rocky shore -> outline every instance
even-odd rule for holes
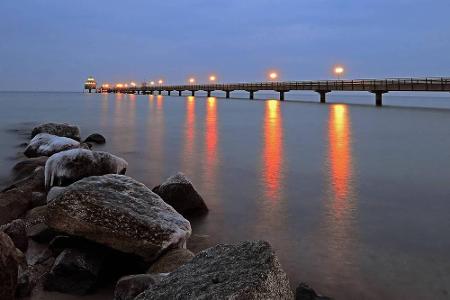
[[[176,174],[152,189],[126,175],[128,164],[124,159],[109,153],[95,150],[95,144],[106,144],[106,139],[99,133],[92,134],[83,140],[78,126],[68,124],[46,123],[33,128],[30,133],[31,140],[25,145],[24,154],[27,158],[20,161],[14,166],[11,176],[13,183],[0,192],[0,299],[35,299],[44,291],[75,295],[95,295],[102,287],[114,285],[114,300],[183,299],[331,299],[320,295],[302,282],[294,292],[270,244],[265,241],[246,241],[236,244],[220,244],[195,254],[185,247],[192,234],[191,220],[208,213],[207,203],[196,190],[193,183],[182,173]]]

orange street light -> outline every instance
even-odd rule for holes
[[[340,66],[336,66],[334,69],[334,71],[335,75],[339,78],[337,79],[340,79],[342,75],[343,75],[345,71],[344,67]]]
[[[155,83],[156,82],[152,81],[151,80],[150,85],[155,85]]]
[[[162,85],[164,82],[161,78],[158,82],[158,84]]]
[[[274,80],[278,79],[278,73],[276,72],[270,72],[268,76],[270,80]]]
[[[191,84],[195,83],[195,78],[190,78],[189,81],[190,85]]]
[[[218,79],[217,78],[215,75],[211,75],[209,78],[209,81],[214,82]]]
[[[135,82],[131,82],[130,85],[132,87],[136,87],[136,83]]]

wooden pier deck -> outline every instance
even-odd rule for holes
[[[366,91],[375,94],[375,103],[378,107],[382,105],[383,94],[390,92],[450,92],[450,77],[440,77],[438,78],[399,78],[377,79],[337,80],[297,81],[275,82],[241,83],[228,83],[196,84],[174,85],[145,85],[129,87],[113,87],[106,89],[101,88],[96,90],[99,92],[118,93],[128,93],[149,94],[167,92],[169,96],[176,91],[180,97],[183,92],[188,92],[194,97],[196,92],[203,91],[209,96],[216,91],[223,91],[226,98],[230,98],[233,91],[248,91],[250,99],[254,99],[254,93],[260,91],[274,91],[279,93],[279,100],[284,101],[286,92],[293,91],[314,91],[319,94],[321,103],[325,103],[327,94],[334,91]]]

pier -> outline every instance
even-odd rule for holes
[[[115,93],[146,94],[152,94],[157,93],[160,95],[164,92],[171,96],[174,91],[179,97],[187,92],[191,96],[200,91],[206,92],[209,98],[213,92],[223,92],[226,98],[230,98],[232,92],[239,91],[245,91],[249,93],[249,98],[254,100],[254,94],[259,91],[274,91],[279,93],[279,100],[285,101],[285,94],[291,91],[311,91],[318,92],[320,103],[326,103],[328,94],[334,91],[342,91],[369,92],[374,94],[375,106],[382,106],[383,102],[383,95],[390,92],[450,92],[450,77],[440,77],[438,78],[399,78],[377,79],[335,80],[301,81],[271,82],[245,83],[228,83],[196,84],[174,85],[146,85],[148,84],[126,86],[122,84],[109,87],[100,87],[97,92]]]

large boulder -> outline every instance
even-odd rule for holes
[[[28,245],[28,241],[26,229],[26,225],[25,221],[21,219],[17,219],[5,225],[1,226],[0,225],[0,230],[7,234],[10,237],[14,244],[16,248],[17,248],[23,252],[27,251]]]
[[[218,245],[201,252],[188,263],[171,273],[159,283],[137,296],[135,300],[162,299],[293,299],[294,297],[289,285],[289,281],[269,243],[262,241],[251,241],[233,245]]]
[[[24,154],[28,157],[50,156],[56,153],[67,150],[71,149],[80,148],[80,143],[77,141],[70,138],[62,137],[45,133],[40,133],[33,138],[27,148],[25,149]]]
[[[120,175],[105,175],[85,178],[67,187],[47,204],[48,210],[46,221],[49,226],[57,231],[84,238],[126,253],[138,255],[148,261],[153,261],[166,249],[184,247],[191,233],[190,223],[143,184],[129,177]]]
[[[182,173],[178,173],[175,175],[170,177],[163,183],[152,190],[157,194],[167,203],[173,207],[181,214],[186,217],[190,216],[199,215],[206,213],[208,209],[203,199],[195,189],[190,180]]]
[[[13,181],[17,181],[27,177],[30,176],[37,167],[45,167],[45,164],[48,158],[49,157],[43,156],[42,157],[30,158],[21,161],[16,164],[12,169]]]
[[[37,167],[28,177],[24,178],[13,183],[2,191],[3,192],[16,189],[24,192],[31,203],[31,201],[33,192],[45,192],[45,175],[43,167]]]
[[[186,249],[171,249],[166,253],[159,258],[156,262],[155,261],[146,273],[169,273],[174,271],[174,270],[190,261],[195,255],[190,251]]]
[[[47,189],[53,186],[66,186],[83,178],[91,176],[99,176],[109,174],[118,174],[125,175],[128,165],[128,164],[125,160],[121,158],[106,152],[86,150],[87,149],[74,149],[58,153],[49,158],[45,167],[45,185]]]
[[[77,249],[66,249],[57,257],[49,273],[48,273],[44,282],[44,289],[50,291],[55,291],[78,295],[84,295],[92,291],[96,284],[101,268],[103,261],[103,257],[97,253],[91,252],[84,252]]]
[[[15,246],[13,242],[8,235],[0,231],[0,299],[5,300],[11,300],[15,299],[15,294],[17,283],[19,268],[23,261],[23,254]]]
[[[140,274],[136,275],[131,275],[120,278],[116,285],[114,293],[114,300],[132,300],[138,295],[144,291],[150,288],[158,282],[164,277],[164,275],[156,274]]]
[[[46,133],[57,136],[70,138],[75,140],[80,141],[80,130],[78,126],[72,125],[65,123],[45,123],[33,128],[31,136],[31,138],[33,138],[37,135],[41,133]]]

